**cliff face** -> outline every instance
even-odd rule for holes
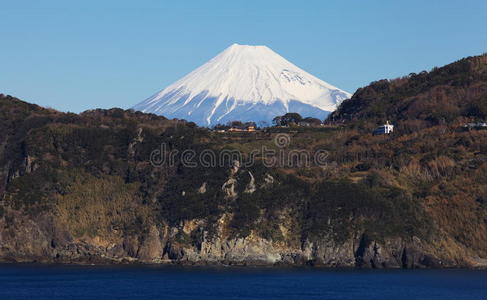
[[[350,128],[275,130],[251,133],[215,133],[186,122],[118,109],[89,111],[78,115],[61,113],[26,103],[12,97],[1,95],[0,101],[0,261],[78,262],[83,263],[128,262],[206,264],[281,264],[370,267],[404,267],[485,266],[487,254],[487,136],[484,131],[461,131],[454,125],[438,124],[412,132],[398,132],[391,136],[373,137],[370,132]],[[209,151],[222,160],[209,165],[200,160],[194,165],[185,161],[182,153],[189,149],[198,158]],[[270,166],[262,153],[263,146],[275,151],[277,158],[292,158]],[[244,164],[255,150],[259,150],[252,164]],[[304,157],[297,153],[321,154],[319,164],[316,156]],[[161,153],[172,154],[173,160],[162,161]],[[240,159],[228,154],[241,153]]]
[[[418,239],[409,240],[403,239],[390,239],[381,242],[370,240],[364,235],[339,243],[325,237],[313,242],[306,241],[300,245],[290,245],[280,242],[275,242],[252,235],[244,238],[230,238],[218,235],[209,239],[207,231],[201,229],[206,225],[202,223],[194,229],[199,235],[188,229],[197,224],[182,224],[178,227],[152,226],[144,233],[86,237],[76,237],[51,216],[43,215],[33,219],[14,212],[6,213],[12,220],[0,222],[2,229],[0,239],[2,246],[0,253],[2,261],[13,262],[111,263],[131,263],[136,262],[149,263],[214,264],[245,265],[305,265],[339,267],[397,268],[463,266],[469,266],[469,261],[441,261]],[[183,240],[178,236],[192,234],[192,239]]]

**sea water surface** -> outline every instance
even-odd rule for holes
[[[461,270],[347,270],[300,268],[240,268],[234,267],[218,268],[150,266],[103,266],[8,264],[1,264],[0,269],[0,299],[216,299],[392,299],[396,300],[407,299],[487,299],[487,271]]]

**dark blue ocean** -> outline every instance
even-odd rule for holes
[[[0,299],[163,299],[391,299],[395,300],[408,299],[487,299],[487,271],[453,270],[345,270],[285,268],[218,268],[139,266],[76,266],[54,265],[7,265],[0,265]]]

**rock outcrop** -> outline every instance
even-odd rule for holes
[[[225,238],[219,234],[210,238],[209,233],[200,227],[203,223],[196,224],[188,234],[182,228],[153,226],[146,232],[135,235],[122,236],[110,243],[103,242],[107,237],[77,238],[58,225],[48,216],[40,216],[34,220],[15,212],[7,212],[7,218],[0,220],[0,261],[9,262],[52,262],[75,263],[129,263],[138,262],[143,263],[198,264],[202,265],[213,264],[242,265],[306,265],[332,267],[388,268],[414,268],[458,266],[458,262],[450,261],[441,261],[428,252],[420,240],[393,239],[381,242],[369,239],[364,235],[339,243],[327,238],[314,241],[305,240],[299,247],[288,246],[258,237],[253,234],[245,238]],[[180,234],[193,236],[189,240],[180,239]],[[226,229],[219,228],[220,233]]]

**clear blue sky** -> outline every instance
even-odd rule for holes
[[[487,53],[487,0],[420,0],[388,1],[342,0],[331,1],[239,0],[163,1],[52,1],[0,0],[0,93],[10,94],[28,101],[66,111],[79,112],[86,109],[117,107],[128,108],[173,82],[214,56],[232,43],[266,45],[298,66],[324,80],[350,92],[375,80],[396,77],[446,64],[466,56]]]

